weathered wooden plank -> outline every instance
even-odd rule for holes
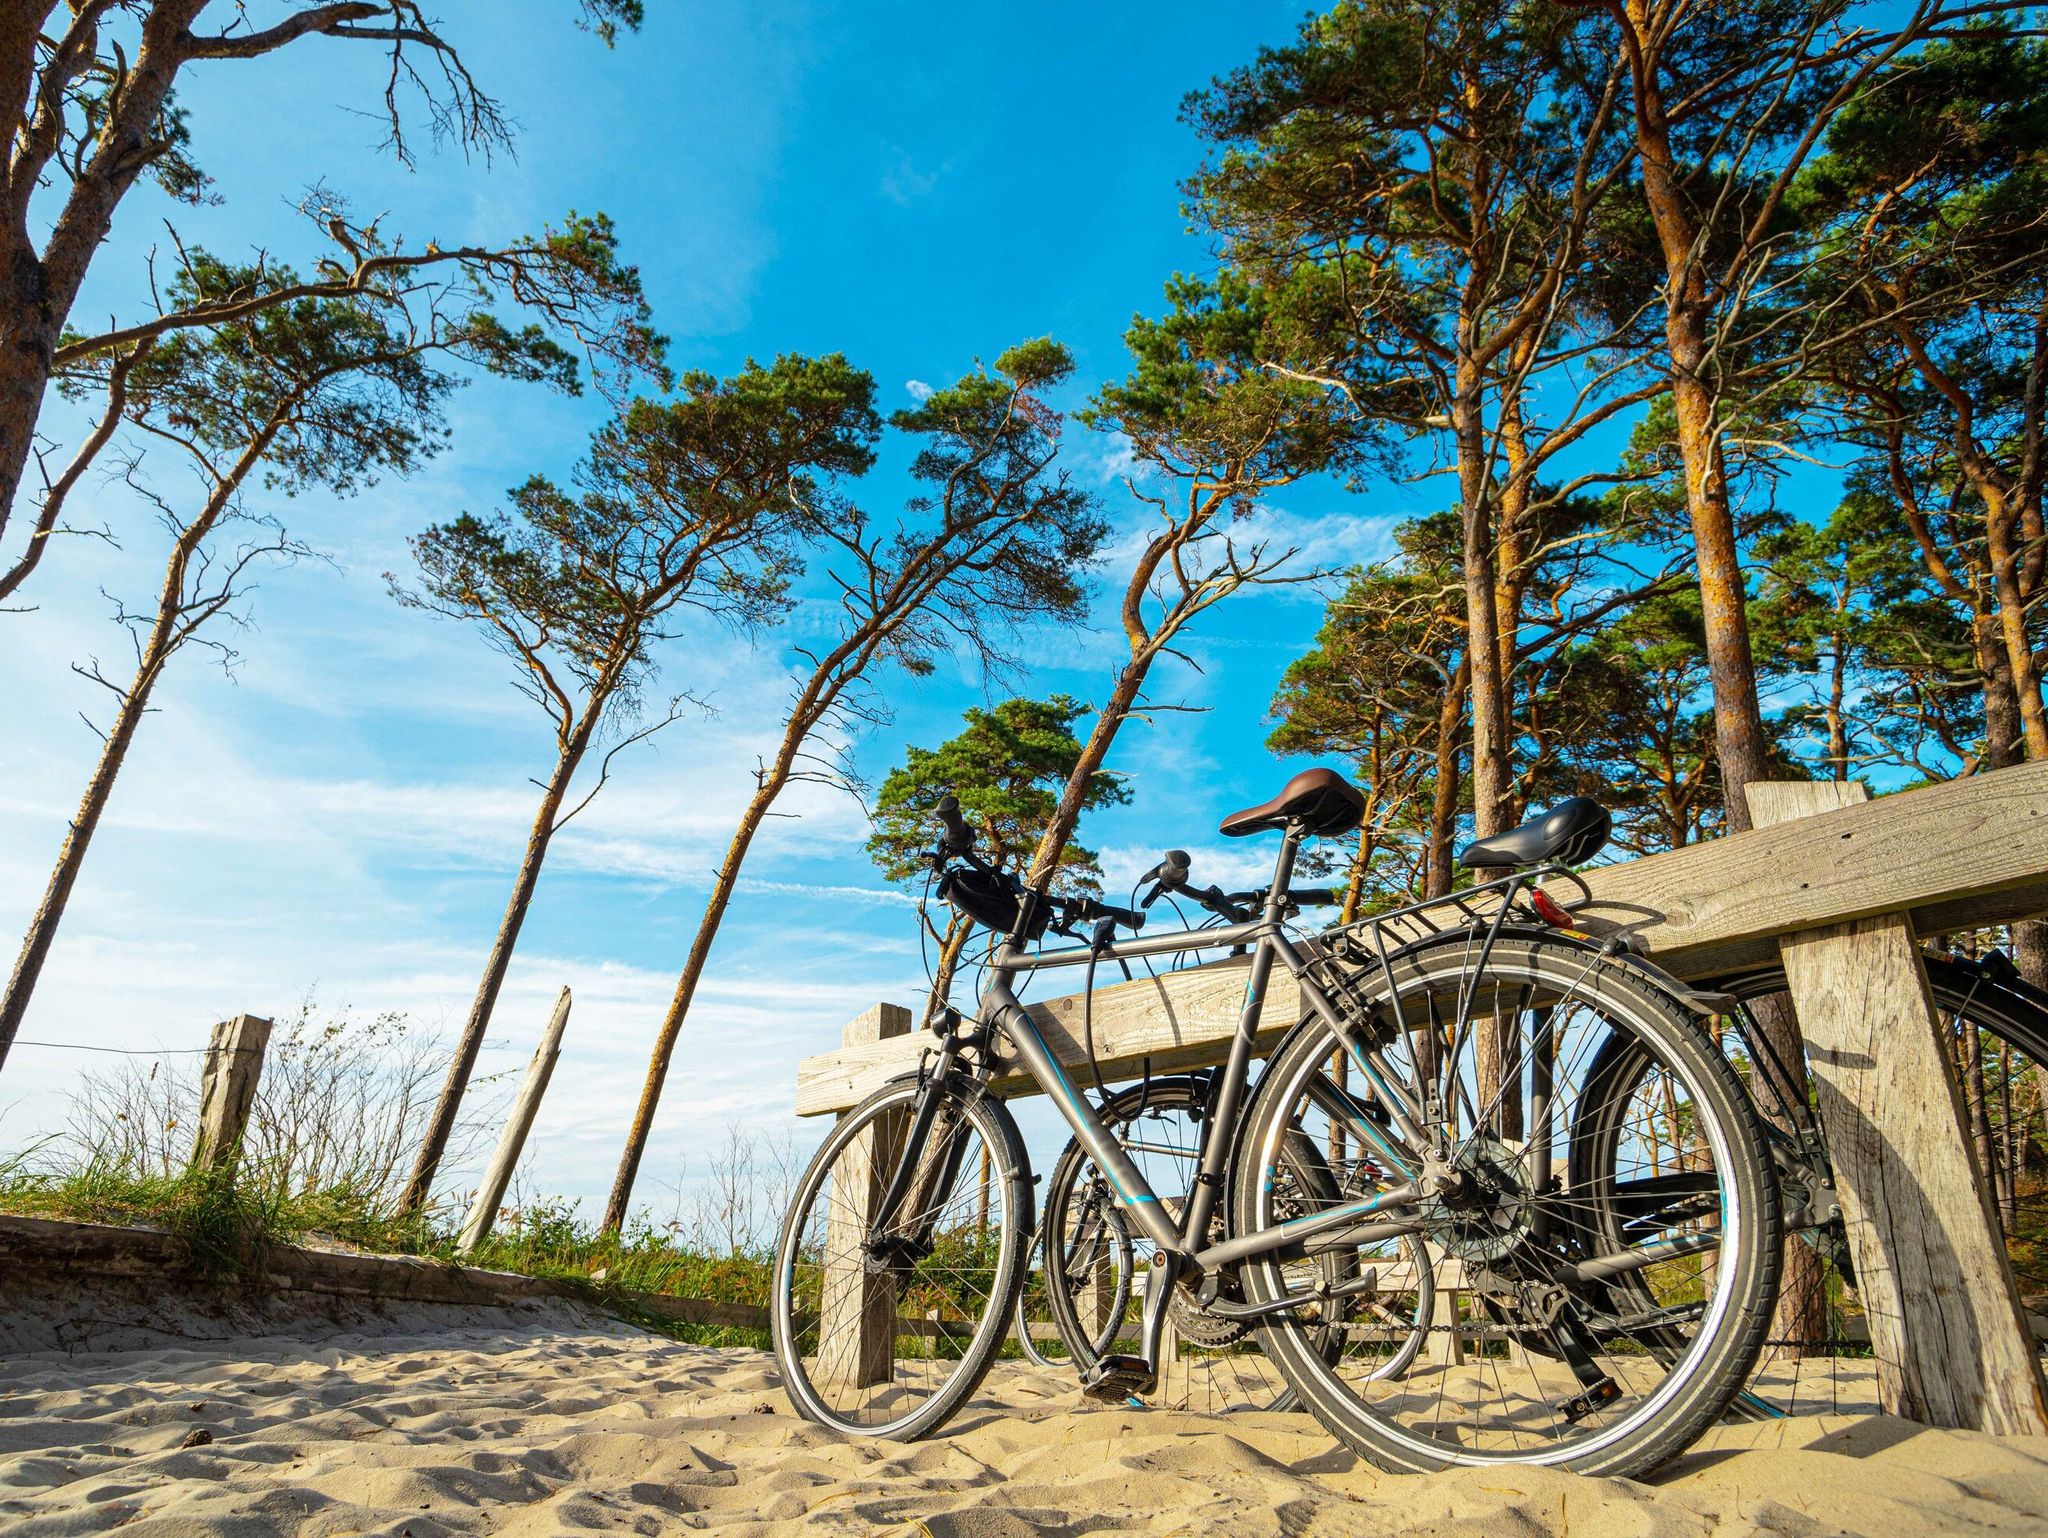
[[[1993,924],[2048,911],[2048,762],[2018,766],[1838,808],[1787,823],[1583,873],[1596,899],[1590,913],[1641,933],[1658,962],[1682,976],[1701,976],[1750,963],[1779,935],[1882,913],[1909,913],[1921,934],[1937,934],[1968,921]]]
[[[1883,912],[1905,913],[1921,936],[2048,913],[2048,763],[2016,766],[1650,857],[1584,872],[1595,902],[1584,914],[1588,929],[1624,928],[1640,936],[1657,962],[1684,977],[1705,977],[1775,959],[1779,935]],[[1136,1075],[1148,1060],[1156,1072],[1221,1062],[1241,1004],[1246,961],[1235,959],[1100,988],[1094,997],[1096,1056],[1108,1081]],[[798,1067],[797,1113],[806,1116],[845,1110],[888,1078],[916,1067],[924,1039],[913,1037],[807,1057]],[[1029,1006],[1062,1064],[1085,1065],[1078,994]],[[1276,969],[1267,994],[1262,1041],[1270,1042],[1299,1016],[1299,995],[1283,969]],[[1036,1092],[1031,1082],[1014,1074],[994,1086],[1003,1095]],[[1561,885],[1554,895],[1571,902],[1577,894]]]
[[[557,1061],[572,1002],[570,989],[564,986],[533,1057],[496,1148],[482,1178],[458,1242],[458,1253],[472,1253],[492,1228]]]
[[[2048,1434],[2048,1400],[1986,1185],[1973,1168],[1962,1104],[1910,920],[1882,913],[1803,931],[1780,940],[1787,977],[1802,1027],[1878,1369],[1880,1401],[1887,1412],[1936,1426],[2015,1434]],[[1861,786],[1820,783],[1750,786],[1751,813],[1759,828],[1783,831],[1840,818],[1826,809],[1862,800]]]
[[[1243,1002],[1248,960],[1234,959],[1099,988],[1094,996],[1092,1030],[1095,1055],[1106,1081],[1132,1077],[1148,1063],[1156,1073],[1219,1061]],[[920,1034],[867,1046],[850,1046],[804,1059],[799,1066],[796,1114],[806,1116],[847,1109],[890,1077],[915,1068],[930,1039]],[[1088,1062],[1081,995],[1066,995],[1028,1006],[1055,1056],[1066,1065]],[[1271,1044],[1299,1016],[1299,997],[1292,978],[1278,968],[1270,980],[1261,1041]],[[997,1094],[1035,1094],[1037,1086],[1018,1073],[996,1080]]]
[[[215,1025],[204,1061],[193,1165],[200,1167],[230,1166],[237,1157],[254,1099],[272,1022],[265,1018],[244,1014]]]

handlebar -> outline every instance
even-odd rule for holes
[[[1105,903],[1097,899],[1083,897],[1070,899],[1048,899],[1064,906],[1069,922],[1091,923],[1105,918],[1134,931],[1142,928],[1147,920],[1143,912]]]
[[[1182,851],[1168,851],[1167,858],[1143,879],[1154,879],[1154,885],[1145,895],[1142,906],[1149,908],[1163,895],[1176,892],[1230,922],[1245,922],[1263,908],[1269,897],[1270,887],[1227,893],[1216,887],[1197,888],[1187,884],[1187,856]],[[1342,907],[1347,892],[1344,887],[1290,887],[1286,899],[1293,908]]]
[[[949,793],[942,796],[933,809],[933,816],[943,829],[930,858],[935,875],[946,876],[949,862],[956,857],[983,877],[996,883],[998,893],[1007,888],[1013,904],[1031,900],[1015,873],[1002,871],[975,852],[976,832],[963,817],[957,797]],[[1134,931],[1144,927],[1145,913],[1109,904],[1090,897],[1063,898],[1041,893],[1035,900],[1041,911],[1054,919],[1054,927],[1068,932],[1075,924],[1095,924],[1105,920]],[[1010,927],[993,916],[976,912],[970,907],[966,911],[984,923],[1000,929]]]
[[[1056,927],[1065,930],[1076,924],[1096,924],[1105,920],[1134,932],[1146,923],[1145,911],[1167,893],[1179,893],[1231,923],[1247,922],[1268,902],[1269,887],[1228,894],[1213,885],[1200,890],[1189,885],[1191,859],[1185,850],[1167,850],[1159,863],[1140,880],[1153,882],[1139,909],[1124,908],[1090,897],[1062,898],[1042,894],[1038,899],[1057,919]],[[995,868],[974,853],[977,836],[962,814],[956,795],[943,794],[932,813],[943,829],[932,858],[935,873],[943,874],[947,859],[957,856],[989,877],[999,876]],[[1290,888],[1287,902],[1293,907],[1341,906],[1344,896],[1343,888]],[[1023,896],[1014,874],[1000,877]]]
[[[957,797],[949,793],[941,798],[935,809],[935,815],[944,828],[940,846],[942,851],[948,853],[965,854],[975,846],[976,834],[961,815]]]
[[[1150,880],[1153,884],[1142,900],[1141,907],[1148,909],[1165,894],[1184,890],[1190,874],[1190,858],[1183,850],[1168,850],[1159,863],[1139,879],[1140,884]]]

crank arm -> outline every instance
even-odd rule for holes
[[[1317,1288],[1261,1303],[1245,1303],[1219,1298],[1202,1306],[1203,1313],[1231,1320],[1251,1320],[1268,1317],[1308,1304],[1327,1302],[1378,1290],[1377,1270],[1369,1267],[1357,1279],[1332,1288]]]

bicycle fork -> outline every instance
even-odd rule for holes
[[[929,1252],[938,1213],[931,1193],[950,1191],[965,1151],[964,1122],[939,1128],[939,1112],[961,1043],[950,1035],[942,1041],[937,1061],[921,1085],[888,1182],[877,1204],[861,1249],[870,1269],[893,1270],[911,1268]],[[907,1208],[913,1219],[909,1232],[898,1231],[898,1219]]]

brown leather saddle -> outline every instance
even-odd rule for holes
[[[1306,833],[1323,838],[1355,830],[1362,818],[1366,801],[1362,792],[1333,770],[1315,767],[1293,776],[1274,799],[1234,813],[1224,819],[1218,830],[1223,836],[1236,837],[1283,829],[1291,823],[1300,823]]]

